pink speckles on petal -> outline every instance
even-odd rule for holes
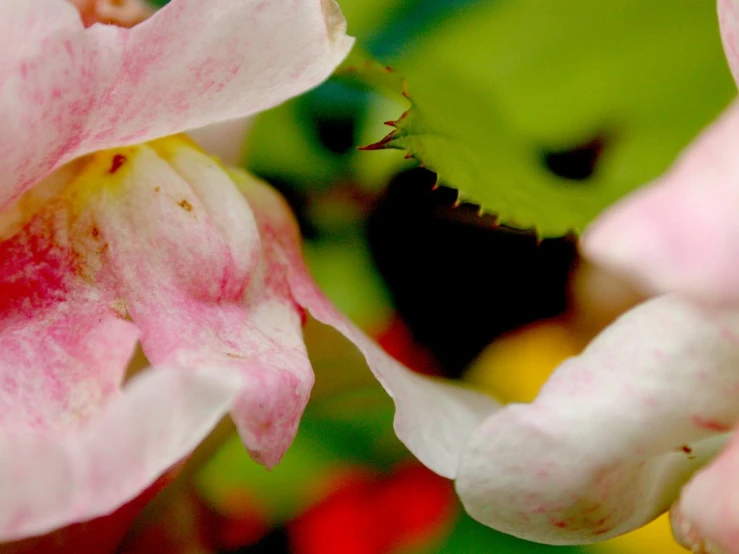
[[[625,314],[591,343],[581,355],[562,363],[531,405],[511,405],[488,418],[472,434],[463,452],[457,489],[469,513],[487,525],[522,538],[553,544],[579,544],[600,541],[639,527],[669,508],[685,482],[718,450],[726,424],[739,420],[735,391],[739,383],[739,352],[729,331],[739,330],[739,312],[716,311],[694,305],[680,297],[664,296],[645,303]],[[588,387],[579,386],[584,379]]]
[[[94,192],[89,206],[102,240],[107,241],[107,268],[134,324],[140,329],[142,348],[153,365],[176,365],[238,371],[244,382],[232,414],[245,444],[255,459],[270,466],[276,464],[292,441],[313,383],[313,375],[302,338],[302,313],[290,294],[285,270],[269,237],[261,236],[250,207],[223,168],[183,139],[175,137],[132,149],[122,170],[109,178],[114,181]],[[102,157],[115,158],[115,152],[99,154],[102,167],[110,165]]]
[[[0,242],[0,379],[5,386],[0,391],[0,432],[21,432],[29,428],[39,431],[64,428],[83,422],[109,398],[116,394],[138,336],[137,330],[129,323],[121,320],[111,307],[113,296],[82,278],[80,261],[69,239],[75,226],[68,224],[69,210],[65,203],[50,202],[13,236]]]
[[[732,431],[733,425],[712,419],[696,415],[692,417],[692,423],[701,430],[718,433],[722,433]]]
[[[188,453],[226,411],[230,411],[253,457],[269,466],[277,463],[292,440],[314,379],[302,339],[303,310],[293,299],[283,258],[271,236],[263,240],[249,205],[226,172],[185,138],[175,137],[147,145],[100,152],[80,160],[45,202],[27,201],[30,210],[4,229],[11,236],[0,242],[0,442],[0,542],[103,514],[130,499],[163,471]],[[138,337],[156,369],[143,372],[137,386],[121,388],[124,372]]]
[[[78,220],[72,217],[72,206],[58,198],[43,205],[16,233],[0,242],[0,470],[0,542],[26,537],[110,512],[138,494],[160,474],[189,453],[233,403],[241,383],[233,373],[204,374],[179,368],[145,371],[135,383],[120,389],[124,373],[140,332],[113,309],[115,294],[103,284],[90,278],[89,260],[80,251]]]
[[[97,24],[85,30],[74,6],[62,0],[3,0],[1,30],[5,43],[15,45],[0,56],[0,114],[4,122],[0,137],[0,211],[55,167],[89,152],[149,140],[225,120],[250,115],[273,106],[322,82],[345,56],[353,43],[344,33],[343,21],[334,9],[331,13],[331,32],[329,37],[321,0],[208,0],[174,0],[146,21],[130,29]]]

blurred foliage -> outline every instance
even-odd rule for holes
[[[306,241],[303,253],[316,281],[324,292],[341,308],[342,312],[368,329],[381,329],[391,316],[391,304],[388,293],[376,268],[365,237],[367,215],[360,210],[361,199],[346,198],[340,193],[315,194],[306,215],[313,221],[320,220],[322,230],[321,241]]]
[[[280,464],[270,471],[251,460],[239,437],[235,436],[220,450],[198,475],[198,486],[204,496],[215,506],[226,506],[234,495],[250,499],[265,513],[272,524],[285,523],[319,500],[342,475],[362,467],[386,471],[408,456],[392,431],[393,408],[390,399],[379,390],[370,389],[366,391],[357,391],[323,403],[312,403],[301,422],[300,433]]]

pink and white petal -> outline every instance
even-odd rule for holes
[[[739,82],[739,6],[736,0],[718,0],[718,13],[719,25],[725,53],[732,73],[738,84]]]
[[[87,251],[79,232],[87,229],[69,202],[57,197],[34,215],[10,237],[0,241],[0,491],[0,542],[17,539],[108,513],[137,495],[164,471],[187,455],[233,403],[239,387],[235,374],[208,374],[169,369],[151,370],[121,392],[120,387],[128,363],[134,351],[139,330],[115,311],[115,294],[91,279],[95,252]]]
[[[262,242],[251,209],[225,170],[182,138],[170,138],[145,146],[98,153],[80,179],[79,190],[97,227],[97,240],[105,244],[103,266],[117,286],[132,321],[140,330],[142,347],[148,359],[156,366],[173,364],[188,367],[208,367],[215,371],[234,369],[242,374],[243,386],[232,415],[253,458],[270,466],[276,464],[292,441],[313,383],[313,375],[302,338],[302,312],[292,299],[282,276],[274,271],[269,259],[269,245]]]
[[[735,554],[739,552],[739,499],[736,494],[739,483],[739,436],[735,432],[730,442],[717,458],[697,474],[693,478],[684,488],[680,499],[673,511],[673,522],[675,533],[688,546],[699,552]]]
[[[238,376],[232,373],[211,371],[207,368],[190,371],[179,368],[159,368],[146,371],[133,379],[120,394],[106,404],[88,423],[65,433],[28,433],[10,436],[0,432],[0,488],[3,492],[0,504],[0,541],[14,540],[47,532],[59,527],[110,513],[136,496],[175,463],[189,454],[231,407],[239,388]]]
[[[5,0],[0,11],[0,30],[8,44],[15,44],[0,57],[0,114],[4,122],[0,143],[0,200],[0,211],[37,181],[66,162],[92,151],[137,143],[226,120],[247,116],[271,107],[324,81],[350,50],[353,40],[345,35],[345,22],[334,0],[175,0],[132,29],[97,24],[85,30],[75,8],[65,0]]]
[[[460,454],[467,438],[476,426],[499,407],[491,398],[459,386],[412,372],[395,360],[337,310],[317,287],[303,261],[300,250],[300,236],[294,220],[283,199],[269,187],[242,173],[236,173],[237,178],[257,217],[263,242],[279,246],[278,259],[283,271],[287,273],[291,292],[296,301],[305,308],[319,321],[335,328],[355,344],[365,357],[370,369],[394,400],[396,406],[395,427],[397,435],[422,462],[439,474],[451,478],[456,477]]]
[[[739,146],[739,101],[735,103],[684,152],[671,170],[654,183],[624,199],[601,215],[585,234],[582,245],[585,254],[594,261],[627,274],[651,291],[664,292],[678,291],[698,299],[714,302],[738,302],[739,298],[739,222],[734,208],[739,204],[739,160],[735,152]]]
[[[670,295],[646,302],[625,314],[595,339],[581,355],[562,363],[531,405],[511,405],[490,417],[471,436],[464,451],[456,489],[472,517],[498,530],[527,539],[552,544],[581,544],[600,541],[639,527],[669,508],[690,476],[720,448],[724,434],[730,430],[739,418],[736,396],[739,386],[739,312],[716,312]]]
[[[110,398],[116,395],[137,341],[138,331],[114,311],[114,296],[83,278],[83,253],[72,247],[74,232],[68,207],[64,202],[53,201],[33,217],[11,237],[0,241],[0,434],[58,431],[83,422]]]

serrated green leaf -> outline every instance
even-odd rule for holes
[[[481,205],[486,211],[498,214],[502,223],[519,228],[535,227],[542,236],[556,236],[579,230],[616,199],[660,174],[689,140],[737,94],[726,67],[717,30],[715,6],[711,1],[623,0],[619,2],[510,0],[471,7],[420,41],[395,63],[406,77],[413,108],[396,122],[396,131],[377,146],[405,149],[440,176],[441,183],[459,189],[461,198]],[[592,176],[581,180],[561,178],[544,164],[546,154],[566,151],[593,142],[602,143],[602,151]]]

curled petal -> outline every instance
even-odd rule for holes
[[[387,354],[334,307],[317,287],[304,264],[300,251],[300,239],[296,225],[284,201],[273,190],[241,173],[239,181],[255,213],[263,240],[277,246],[275,257],[287,273],[291,292],[297,302],[306,309],[319,321],[334,327],[355,344],[363,354],[371,370],[393,399],[396,405],[395,428],[399,437],[422,462],[441,475],[452,478],[456,476],[460,453],[468,436],[481,421],[497,408],[497,404],[490,398],[470,390],[411,372]]]
[[[93,151],[141,142],[222,121],[250,115],[273,106],[322,82],[349,51],[353,40],[345,35],[345,23],[333,0],[174,0],[147,20],[131,29],[97,24],[85,30],[76,9],[65,0],[6,0],[0,9],[0,31],[10,47],[0,56],[0,110],[4,123],[0,143],[0,211],[47,173],[68,161]]]
[[[736,554],[739,550],[739,499],[736,495],[739,463],[739,435],[735,434],[721,454],[706,467],[695,475],[691,481],[684,487],[681,497],[673,514],[673,523],[676,532],[687,546],[693,547],[696,552],[724,552],[728,554]]]
[[[472,435],[463,454],[457,489],[470,515],[496,529],[531,540],[554,544],[579,544],[599,541],[637,528],[669,508],[692,473],[714,454],[739,417],[736,394],[739,389],[739,312],[717,312],[698,307],[676,297],[666,296],[644,303],[617,320],[580,355],[562,364],[531,405],[510,405],[484,422]]]
[[[237,375],[207,370],[189,371],[179,368],[160,368],[142,373],[86,424],[65,433],[27,433],[21,436],[8,436],[0,431],[0,488],[3,492],[3,500],[0,504],[0,541],[13,540],[43,533],[64,525],[109,513],[137,495],[173,464],[189,454],[229,409],[239,387]]]
[[[629,196],[602,214],[583,237],[583,248],[587,256],[597,262],[628,274],[653,291],[662,292],[679,291],[698,299],[716,302],[739,300],[739,222],[734,209],[739,203],[739,158],[736,153],[739,142],[739,101],[735,103],[685,151],[672,169],[653,184]]]

